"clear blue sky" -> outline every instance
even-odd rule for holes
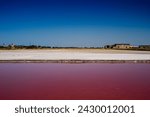
[[[106,44],[121,43],[129,43],[135,45],[150,44],[150,0],[0,0],[0,44],[6,43],[7,44],[13,43],[16,44],[22,44],[26,45],[33,44],[41,45],[58,46],[96,46],[102,46]]]

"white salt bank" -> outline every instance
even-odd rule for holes
[[[42,50],[0,50],[0,60],[150,60],[150,51],[138,51],[120,50],[107,50],[89,49],[54,49],[44,50],[40,49]]]

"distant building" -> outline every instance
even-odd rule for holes
[[[105,45],[104,48],[107,49],[128,49],[134,47],[129,44],[115,44],[113,45]]]
[[[11,44],[7,46],[11,49],[15,49],[15,45],[13,44]]]
[[[116,49],[128,49],[133,47],[129,44],[115,44],[111,46],[113,47],[111,48]]]

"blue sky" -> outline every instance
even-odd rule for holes
[[[107,44],[120,43],[129,43],[135,45],[150,44],[150,1],[148,0],[0,0],[0,44],[6,43],[7,44],[13,43],[16,44],[22,44],[26,45],[33,44],[39,45],[58,46],[76,46],[81,47],[88,46],[86,47],[92,46],[99,47]]]

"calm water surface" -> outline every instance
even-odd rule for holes
[[[68,64],[36,63],[0,63],[0,99],[150,99],[150,64]]]

